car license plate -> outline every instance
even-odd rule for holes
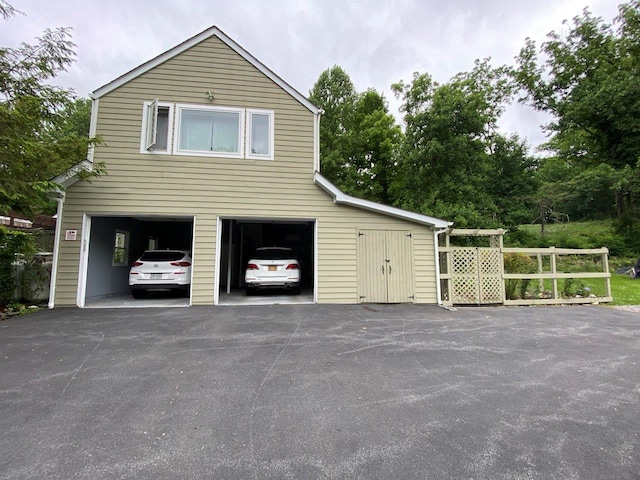
[[[150,279],[162,279],[162,274],[160,273],[154,273],[150,274]]]
[[[268,271],[277,271],[277,266],[275,265],[272,265],[268,266]]]

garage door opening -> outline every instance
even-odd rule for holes
[[[189,295],[168,288],[164,290],[150,290],[145,299],[134,299],[129,288],[129,271],[132,265],[142,254],[145,250],[180,250],[191,252],[193,243],[193,217],[143,216],[93,216],[88,218],[85,227],[89,232],[89,246],[86,261],[86,281],[80,295],[80,306],[91,307],[110,307],[188,306],[190,302]]]
[[[238,304],[313,303],[314,297],[315,262],[314,254],[315,250],[314,237],[315,220],[307,220],[223,219],[220,248],[218,294],[218,304]],[[248,297],[245,288],[245,270],[250,259],[258,247],[290,247],[300,265],[300,293],[278,288],[260,289]]]

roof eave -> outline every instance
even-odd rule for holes
[[[75,165],[63,173],[51,179],[52,182],[58,185],[64,189],[66,189],[79,181],[78,173],[85,172],[91,172],[93,168],[93,164],[88,160],[83,160],[83,161]]]
[[[318,172],[314,172],[314,182],[321,188],[333,197],[334,203],[343,204],[410,221],[416,223],[426,225],[434,229],[449,228],[453,223],[448,221],[396,208],[357,198],[344,193]]]

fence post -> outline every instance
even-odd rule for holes
[[[447,249],[445,257],[447,265],[447,271],[448,275],[447,282],[447,293],[449,298],[449,302],[453,302],[454,294],[454,284],[452,276],[453,269],[452,258],[452,253],[450,250],[450,237],[449,233],[445,233],[445,245]]]
[[[556,275],[557,271],[556,266],[556,256],[555,247],[550,247],[550,257],[551,273],[553,274],[552,285],[552,298],[556,301],[558,298],[558,283]]]
[[[607,273],[609,272],[608,261],[608,248],[602,255],[603,272]],[[608,297],[612,297],[611,287],[610,276],[609,277],[605,277],[605,295]]]
[[[537,256],[538,264],[538,274],[542,274],[543,273],[543,269],[542,254],[538,252]],[[544,279],[540,278],[542,279],[539,279],[539,283],[540,293],[544,292]]]

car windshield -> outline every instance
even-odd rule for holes
[[[182,259],[185,255],[185,253],[181,251],[146,251],[139,260],[144,261],[176,261]]]
[[[293,250],[289,248],[260,248],[255,251],[253,258],[268,260],[289,259],[294,258]]]

